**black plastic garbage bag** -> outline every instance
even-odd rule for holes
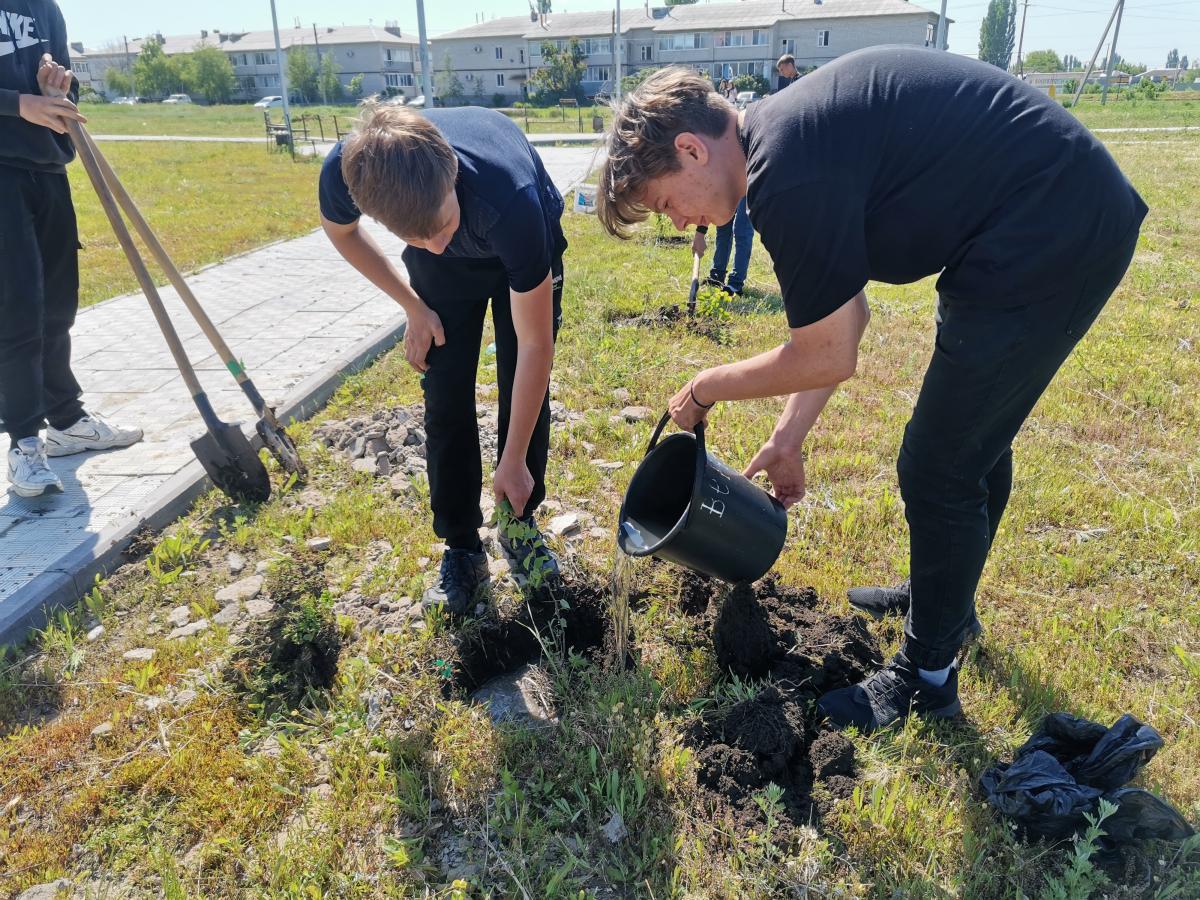
[[[1123,788],[1164,744],[1156,730],[1129,715],[1122,716],[1111,728],[1063,713],[1048,714],[1033,737],[1017,751],[1011,764],[997,764],[983,773],[980,783],[989,801],[1000,812],[1016,821],[1030,835],[1064,839],[1087,826],[1086,814],[1096,814],[1101,797],[1118,805],[1118,811],[1106,820],[1103,827],[1110,842],[1126,842],[1137,839],[1181,840],[1193,834],[1192,828],[1172,806],[1142,788]]]

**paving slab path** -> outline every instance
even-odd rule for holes
[[[28,500],[7,492],[0,496],[0,643],[11,641],[43,621],[45,608],[71,603],[90,588],[94,577],[121,564],[121,551],[141,527],[160,528],[177,518],[207,486],[188,443],[204,429],[142,293],[112,299],[81,310],[73,332],[73,366],[89,410],[145,429],[145,441],[125,450],[87,453],[51,461],[64,483],[65,493]],[[188,277],[188,282],[265,397],[285,416],[304,418],[320,408],[345,375],[360,368],[401,339],[405,320],[400,308],[342,260],[319,230],[297,239],[276,243],[208,267]],[[243,423],[250,437],[256,416],[172,288],[159,290],[219,417]],[[596,155],[591,148],[545,148],[540,150],[550,175],[564,193],[586,175]],[[403,244],[374,222],[365,224],[398,267]]]

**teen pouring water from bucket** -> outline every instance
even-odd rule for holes
[[[1123,278],[1147,208],[1100,142],[1052,99],[995,67],[930,49],[879,46],[842,56],[781,92],[739,112],[712,90],[710,80],[677,68],[661,69],[625,98],[616,112],[598,193],[598,216],[611,233],[620,235],[655,211],[682,229],[730,221],[743,196],[779,279],[789,326],[788,342],[755,357],[698,372],[670,399],[669,414],[684,430],[696,429],[716,402],[780,396],[788,398],[773,433],[751,461],[744,475],[766,472],[777,500],[787,507],[805,495],[804,442],[836,387],[856,372],[859,344],[870,318],[865,291],[869,279],[901,285],[938,273],[937,341],[900,453],[897,469],[910,533],[910,583],[897,589],[855,592],[853,601],[874,611],[908,610],[903,649],[882,669],[858,685],[825,694],[819,707],[836,725],[881,728],[914,711],[929,717],[953,716],[959,709],[955,660],[965,636],[977,631],[974,593],[1012,487],[1012,440],[1050,381]]]

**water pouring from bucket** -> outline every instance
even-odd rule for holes
[[[644,457],[628,487],[619,516],[617,544],[629,557],[654,556],[730,583],[751,582],[761,578],[772,567],[782,550],[787,530],[787,512],[775,498],[706,451],[703,422],[697,426],[695,435],[683,431],[658,440],[670,416],[666,413],[658,423]]]

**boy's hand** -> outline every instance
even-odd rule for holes
[[[706,250],[706,237],[704,233],[696,230],[691,246],[693,254],[703,257]]]
[[[64,98],[55,98],[39,95],[21,94],[19,98],[19,111],[21,117],[32,124],[48,128],[60,134],[67,133],[67,121],[72,120],[86,124],[86,119],[72,102]]]
[[[493,488],[497,504],[506,499],[510,503],[516,518],[523,516],[534,486],[533,478],[524,461],[520,459],[513,460],[506,454],[500,461],[494,474]]]
[[[59,64],[55,63],[51,55],[47,53],[41,57],[37,74],[37,81],[41,92],[44,96],[56,98],[65,98],[70,90],[74,77],[72,72]]]
[[[423,303],[419,309],[409,312],[404,342],[405,354],[408,362],[417,372],[425,373],[429,367],[426,362],[427,355],[431,346],[442,346],[446,343],[440,316]]]
[[[760,471],[765,471],[772,484],[772,492],[775,497],[785,508],[789,508],[804,497],[806,488],[805,469],[803,452],[799,448],[792,450],[775,444],[773,440],[768,440],[762,447],[744,471],[744,476],[751,479]]]

